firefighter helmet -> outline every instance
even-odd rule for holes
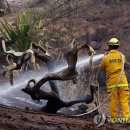
[[[112,38],[108,41],[108,45],[112,46],[117,45],[115,46],[120,46],[119,41],[117,38]]]

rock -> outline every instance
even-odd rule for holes
[[[90,47],[91,45],[94,50],[99,50],[101,45],[102,44],[97,43],[96,41],[93,41],[90,43]]]
[[[51,39],[50,38],[49,44],[48,42],[49,46],[51,46],[53,48],[63,48],[64,46],[64,41],[63,41],[60,39],[56,37],[55,37]]]
[[[104,39],[108,32],[108,30],[106,26],[101,26],[96,29],[90,27],[88,30],[86,37],[88,43],[89,42],[93,41],[100,42]]]
[[[101,20],[101,17],[97,16],[86,16],[85,20],[86,18],[86,21],[92,22]]]
[[[106,80],[105,73],[103,71],[99,71],[98,75],[97,80],[99,84],[99,86],[104,88],[106,85]]]
[[[128,19],[124,24],[123,28],[125,29],[130,28],[130,19]]]
[[[47,3],[47,0],[38,0],[37,3]]]
[[[125,63],[125,68],[126,70],[130,70],[130,63],[128,62]]]
[[[95,32],[94,28],[90,27],[89,26],[88,31],[86,37],[87,42],[89,42],[94,41],[95,37]]]
[[[125,29],[130,28],[130,22],[128,23],[127,23],[122,27]]]
[[[95,34],[96,32],[95,37],[95,41],[100,42],[104,39],[107,34],[108,30],[106,26],[102,26],[97,28]]]

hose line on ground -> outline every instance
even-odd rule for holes
[[[73,115],[71,116],[78,117],[82,116],[87,115],[95,111],[104,105],[108,100],[113,93],[117,87],[122,77],[124,70],[124,61],[125,63],[123,55],[120,51],[120,53],[122,60],[122,67],[121,71],[120,76],[113,90],[112,91],[102,103],[98,106],[92,110],[88,111],[88,112],[76,115]]]

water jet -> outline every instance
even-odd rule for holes
[[[38,80],[46,74],[46,72],[43,68],[43,70],[39,72],[27,72],[20,77],[22,78],[18,78],[15,80],[15,84],[12,88],[9,83],[5,83],[4,85],[0,87],[1,92],[0,95],[1,100],[0,104],[3,104],[8,106],[23,107],[21,108],[28,106],[33,108],[37,108],[42,105],[40,104],[36,104],[36,102],[31,99],[29,95],[27,95],[22,92],[21,93],[21,89],[25,87],[25,85],[28,81],[29,79],[34,78],[37,80]],[[88,66],[90,57],[83,56],[85,57],[82,57],[78,58],[78,61],[76,67],[79,68]],[[56,66],[53,72],[58,72],[66,68],[67,66],[67,64],[65,60],[61,65]],[[97,62],[97,61],[101,60],[104,55],[105,54],[98,54],[93,57],[93,62]],[[44,86],[44,89],[46,89],[46,91],[50,91],[49,86],[48,88],[48,84],[47,82]],[[43,101],[43,103],[47,103],[45,102]]]

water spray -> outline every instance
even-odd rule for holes
[[[15,80],[15,85],[13,87],[12,86],[10,86],[10,84],[7,83],[5,85],[1,86],[0,90],[1,90],[0,97],[2,97],[3,99],[0,101],[3,102],[2,100],[6,99],[7,101],[12,99],[10,99],[10,96],[18,100],[21,100],[22,101],[23,100],[23,97],[25,98],[27,95],[25,95],[23,96],[23,93],[21,93],[21,91],[20,90],[21,88],[25,87],[25,84],[28,82],[29,79],[31,79],[32,76],[33,78],[36,77],[36,80],[38,80],[45,75],[46,72],[45,72],[45,70],[41,71],[44,72],[44,74],[39,72],[38,75],[37,74],[34,74],[35,72],[32,72],[30,74],[29,73],[25,73],[24,75],[21,75],[23,78],[17,79]],[[78,58],[78,61],[76,66],[78,70],[78,68],[84,67],[84,66],[88,66],[89,65],[90,57],[86,57],[85,55],[84,57],[80,57]],[[62,64],[56,67],[55,69],[54,72],[58,72],[58,71],[61,71],[63,69],[67,68],[67,63],[65,61]],[[102,59],[102,57],[105,56],[103,54],[99,54],[94,56],[94,55],[92,60],[93,62],[97,62],[98,60]],[[27,103],[29,103],[30,102],[30,104],[32,104],[31,102],[34,102],[30,98],[29,101],[27,100]],[[44,86],[47,86],[43,88],[49,88],[49,87],[47,87],[48,84],[47,85],[45,83]],[[17,96],[16,95],[17,92],[19,92],[19,95],[17,94]],[[9,103],[7,102],[7,106]],[[21,94],[22,94],[22,97],[21,97]],[[7,95],[7,96],[4,96],[4,95]],[[23,101],[26,102],[26,100]],[[3,103],[6,104],[6,102]],[[3,98],[3,96],[5,97]],[[25,80],[25,79],[27,79]],[[28,98],[28,97],[27,97]]]
[[[81,67],[88,66],[89,64],[89,67],[91,63],[94,62],[98,61],[99,60],[103,57],[103,54],[95,55],[96,53],[92,47],[86,44],[88,46],[85,46],[85,48],[87,47],[89,51],[88,54],[89,54],[89,58],[85,56],[83,57],[78,58],[78,61],[76,65],[77,69]],[[3,94],[1,95],[4,95],[11,92],[15,92],[16,90],[19,91],[18,89],[21,89],[21,87],[25,87],[24,86],[28,80],[28,78],[32,78],[29,76],[26,80],[22,81],[24,80],[20,81],[20,85],[18,80],[18,84],[13,87],[14,88],[10,87],[8,89],[4,90]],[[69,66],[67,64],[65,60],[61,65],[57,66],[56,67],[53,72],[57,72],[61,71]],[[71,43],[71,48],[75,47],[74,46],[75,41],[76,42],[74,38]],[[33,76],[38,78],[35,79],[39,79],[45,75],[46,74],[43,75]],[[17,99],[21,99],[19,98],[17,97]],[[5,51],[7,52],[6,49]],[[25,80],[25,77],[24,78]]]

